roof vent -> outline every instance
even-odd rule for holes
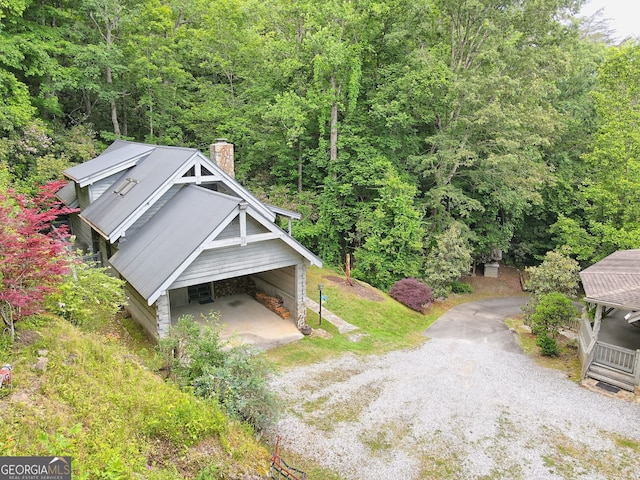
[[[116,193],[122,196],[126,195],[127,193],[133,189],[133,187],[139,183],[139,181],[131,178],[127,178],[124,180],[115,188],[114,193]]]

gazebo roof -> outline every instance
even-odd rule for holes
[[[640,310],[640,249],[618,251],[582,271],[580,275],[586,295],[586,301],[633,310]]]

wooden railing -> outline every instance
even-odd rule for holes
[[[595,348],[593,361],[599,364],[611,367],[630,374],[634,374],[634,372],[636,361],[636,351],[630,350],[613,345],[600,342],[597,342]]]

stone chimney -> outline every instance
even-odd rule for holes
[[[226,173],[233,178],[235,178],[234,165],[234,148],[233,144],[227,142],[226,139],[216,139],[216,142],[210,145],[210,159],[215,163]]]

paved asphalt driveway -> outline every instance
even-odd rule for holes
[[[430,339],[417,349],[363,357],[349,354],[320,363],[288,370],[273,383],[284,397],[288,410],[272,433],[281,435],[283,448],[311,458],[348,480],[496,479],[640,479],[640,404],[616,399],[585,389],[567,379],[565,373],[541,367],[521,353],[511,333],[503,323],[503,317],[519,313],[523,297],[487,300],[455,307],[435,322],[425,333]]]
[[[528,296],[496,298],[475,302],[471,302],[457,306],[449,310],[430,326],[425,335],[433,339],[449,339],[468,340],[477,343],[489,343],[495,348],[510,352],[521,353],[520,348],[511,332],[506,326],[504,319],[522,313],[521,306],[528,301]]]

